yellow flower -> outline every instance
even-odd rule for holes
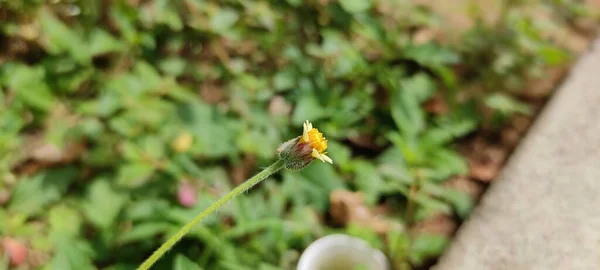
[[[282,144],[277,150],[279,158],[284,164],[284,168],[291,170],[300,170],[306,167],[316,159],[333,164],[332,159],[326,155],[327,141],[323,136],[323,134],[313,127],[308,120],[304,124],[303,134]]]
[[[303,134],[298,143],[301,144],[306,144],[310,145],[311,151],[311,156],[324,162],[329,162],[327,163],[333,164],[332,159],[326,155],[328,153],[324,151],[327,149],[327,140],[319,130],[313,127],[311,123],[307,120],[303,125]]]

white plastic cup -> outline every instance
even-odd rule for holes
[[[319,239],[311,244],[302,254],[297,266],[297,270],[352,270],[356,269],[381,270],[389,270],[390,268],[386,257],[381,251],[371,248],[369,244],[362,239],[342,234],[334,234]]]

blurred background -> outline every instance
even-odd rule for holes
[[[275,160],[278,144],[301,134],[303,121],[309,120],[327,136],[333,166],[316,162],[301,172],[278,173],[208,218],[162,259],[154,269],[294,269],[301,253],[313,240],[336,232],[362,238],[386,255],[395,269],[426,269],[434,263],[532,121],[534,116],[578,56],[586,51],[599,23],[600,1],[554,0],[221,0],[0,0],[0,269],[134,269],[171,234],[222,195]]]

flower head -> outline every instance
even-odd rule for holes
[[[304,129],[303,134],[298,143],[306,143],[310,145],[311,149],[311,156],[324,162],[328,162],[328,163],[332,164],[332,160],[327,156],[325,151],[327,148],[327,141],[324,137],[322,133],[317,130],[319,129],[313,128],[312,124],[308,120],[303,124]]]
[[[313,160],[318,159],[324,162],[333,163],[331,158],[326,155],[327,141],[321,132],[314,128],[310,122],[306,121],[303,126],[304,128],[302,136],[297,137],[282,144],[278,150],[279,154],[279,158],[285,162],[286,169],[299,170],[305,167],[313,161]]]

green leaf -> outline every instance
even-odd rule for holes
[[[56,105],[57,101],[50,88],[45,81],[45,71],[41,66],[31,67],[21,64],[15,64],[7,63],[2,72],[7,84],[17,95],[17,97],[29,106],[35,109],[47,112],[51,110]]]
[[[442,254],[449,242],[449,239],[445,237],[440,235],[427,234],[423,234],[416,237],[413,241],[411,247],[409,256],[412,262],[418,265],[423,263],[427,259],[436,257]]]
[[[404,261],[408,254],[411,245],[410,241],[410,237],[407,233],[396,230],[390,230],[387,234],[387,248],[389,259],[395,262],[399,262]]]
[[[165,148],[166,142],[157,136],[148,135],[142,138],[140,144],[145,157],[154,159],[155,160],[159,160],[164,158],[166,152]]]
[[[538,54],[543,58],[544,62],[551,66],[558,66],[564,64],[568,59],[569,61],[570,56],[565,50],[554,46],[550,46],[549,45],[545,46],[542,46],[542,47],[538,49]]]
[[[454,208],[459,217],[463,219],[464,221],[467,217],[471,212],[473,208],[474,204],[473,198],[467,193],[452,189],[445,189],[442,193],[442,197],[451,204]]]
[[[485,100],[485,104],[489,107],[500,112],[505,115],[511,115],[517,113],[527,115],[531,115],[532,111],[530,107],[527,103],[521,102],[507,95],[499,93],[488,95]]]
[[[21,179],[13,190],[12,197],[8,209],[12,212],[17,212],[24,215],[29,216],[35,215],[43,212],[48,205],[57,201],[62,197],[71,183],[77,177],[77,170],[71,167],[51,170],[38,174],[31,179]]]
[[[328,143],[328,156],[330,156],[334,162],[336,166],[340,167],[344,169],[348,169],[352,166],[351,158],[352,154],[350,148],[336,141],[331,141],[331,139]]]
[[[396,147],[399,153],[387,152],[394,155],[397,154],[401,154],[402,159],[403,163],[414,166],[419,165],[424,162],[424,153],[419,147],[417,140],[415,136],[404,136],[396,132],[389,132],[386,136]]]
[[[162,60],[159,64],[160,70],[167,74],[176,77],[182,75],[185,70],[187,63],[184,59],[177,57],[172,57]]]
[[[266,263],[261,263],[258,268],[258,270],[281,270],[281,267],[274,266]]]
[[[285,1],[291,5],[291,6],[296,7],[297,7],[301,5],[303,0],[287,0]]]
[[[119,168],[117,179],[117,184],[122,187],[133,188],[139,187],[145,184],[151,177],[154,172],[154,167],[149,164],[141,162],[136,162],[134,163],[130,163],[123,165]]]
[[[428,128],[421,138],[421,146],[425,149],[434,149],[447,144],[474,131],[477,127],[478,122],[476,118],[475,112],[453,112],[453,115],[439,117],[436,122],[436,126],[434,127]]]
[[[175,31],[180,31],[183,27],[183,23],[174,5],[170,5],[170,1],[166,0],[154,0],[153,3],[151,12],[145,13],[140,14],[142,15],[147,15],[141,19],[145,19],[149,23],[153,21],[164,24],[168,26]]]
[[[91,56],[96,56],[108,53],[115,52],[119,52],[124,49],[124,45],[118,40],[104,30],[99,28],[95,28],[90,34],[89,42],[90,46],[89,48],[89,52]]]
[[[386,188],[384,180],[374,166],[370,163],[366,161],[362,160],[355,160],[354,163],[355,168],[354,168],[356,176],[354,182],[359,190],[364,193],[366,203],[370,205],[375,205],[381,193],[385,191]]]
[[[88,220],[98,228],[106,230],[112,226],[122,208],[127,200],[126,196],[113,190],[108,180],[100,178],[94,181],[88,188],[86,200],[83,202],[82,207]]]
[[[48,41],[45,45],[50,53],[55,54],[66,52],[80,64],[86,64],[90,63],[91,57],[87,45],[81,37],[70,28],[64,24],[46,9],[42,9],[40,16],[40,25],[42,26],[42,30],[47,37]]]
[[[49,267],[49,269],[62,270],[92,270],[97,268],[92,263],[92,259],[94,254],[92,249],[88,242],[78,238],[73,237],[66,233],[56,233],[51,236],[55,244],[55,252]]]
[[[129,16],[131,13],[126,12],[126,9],[124,5],[114,5],[109,14],[110,18],[115,24],[121,35],[131,44],[141,43],[140,37],[133,23],[134,19]]]
[[[292,123],[298,125],[302,124],[305,120],[315,121],[320,119],[325,116],[325,109],[321,106],[316,98],[312,95],[303,95],[299,99],[295,109],[292,116]]]
[[[429,99],[433,95],[436,90],[436,86],[434,82],[431,77],[424,73],[419,73],[409,78],[405,79],[401,81],[401,88],[405,91],[412,94],[417,99],[419,103],[421,103]]]
[[[291,70],[283,70],[283,71],[276,72],[272,79],[273,81],[273,86],[276,90],[281,91],[287,90],[291,89],[297,85],[296,78],[296,74]]]
[[[154,238],[156,235],[165,233],[174,228],[174,226],[169,223],[163,222],[146,222],[144,223],[135,225],[132,229],[122,234],[119,239],[119,243],[124,244],[133,243],[131,242],[141,241]]]
[[[320,161],[316,161],[306,168],[301,171],[300,174],[307,178],[310,181],[322,187],[324,192],[325,191],[328,193],[336,189],[344,188],[345,186],[343,179],[340,176],[334,169],[333,166],[324,163]]]
[[[181,254],[177,254],[174,263],[174,270],[202,270],[203,268],[185,256]]]
[[[357,237],[365,241],[372,247],[377,249],[381,249],[383,247],[382,238],[378,236],[376,232],[370,228],[360,225],[356,223],[350,223],[345,229],[346,233],[352,236]]]
[[[126,219],[134,221],[145,220],[149,220],[153,219],[170,210],[168,201],[162,199],[154,198],[147,198],[138,200],[127,205],[125,211],[124,215]]]
[[[79,235],[82,221],[81,214],[76,210],[66,205],[59,205],[51,209],[48,214],[49,223],[50,227],[53,232],[58,232],[65,233],[71,236],[75,236]]]
[[[466,174],[468,171],[468,166],[465,160],[462,156],[455,152],[451,150],[443,149],[435,149],[433,153],[430,154],[429,159],[429,163],[434,172],[435,173],[429,177],[442,181],[445,180],[452,176],[462,174]]]
[[[367,11],[372,5],[372,0],[340,0],[340,4],[342,8],[346,11],[350,13],[357,13]]]
[[[230,28],[238,21],[239,17],[238,13],[235,10],[227,8],[220,8],[210,19],[210,26],[212,31],[216,33],[220,34]]]
[[[390,102],[392,117],[401,133],[407,138],[413,138],[425,129],[425,114],[423,110],[420,106],[419,98],[414,94],[405,90],[394,90],[392,94]]]
[[[423,66],[433,68],[437,68],[449,65],[458,63],[460,59],[459,55],[455,52],[447,48],[441,47],[439,45],[432,43],[429,43],[421,45],[410,45],[404,49],[403,53],[406,58],[411,59]]]

